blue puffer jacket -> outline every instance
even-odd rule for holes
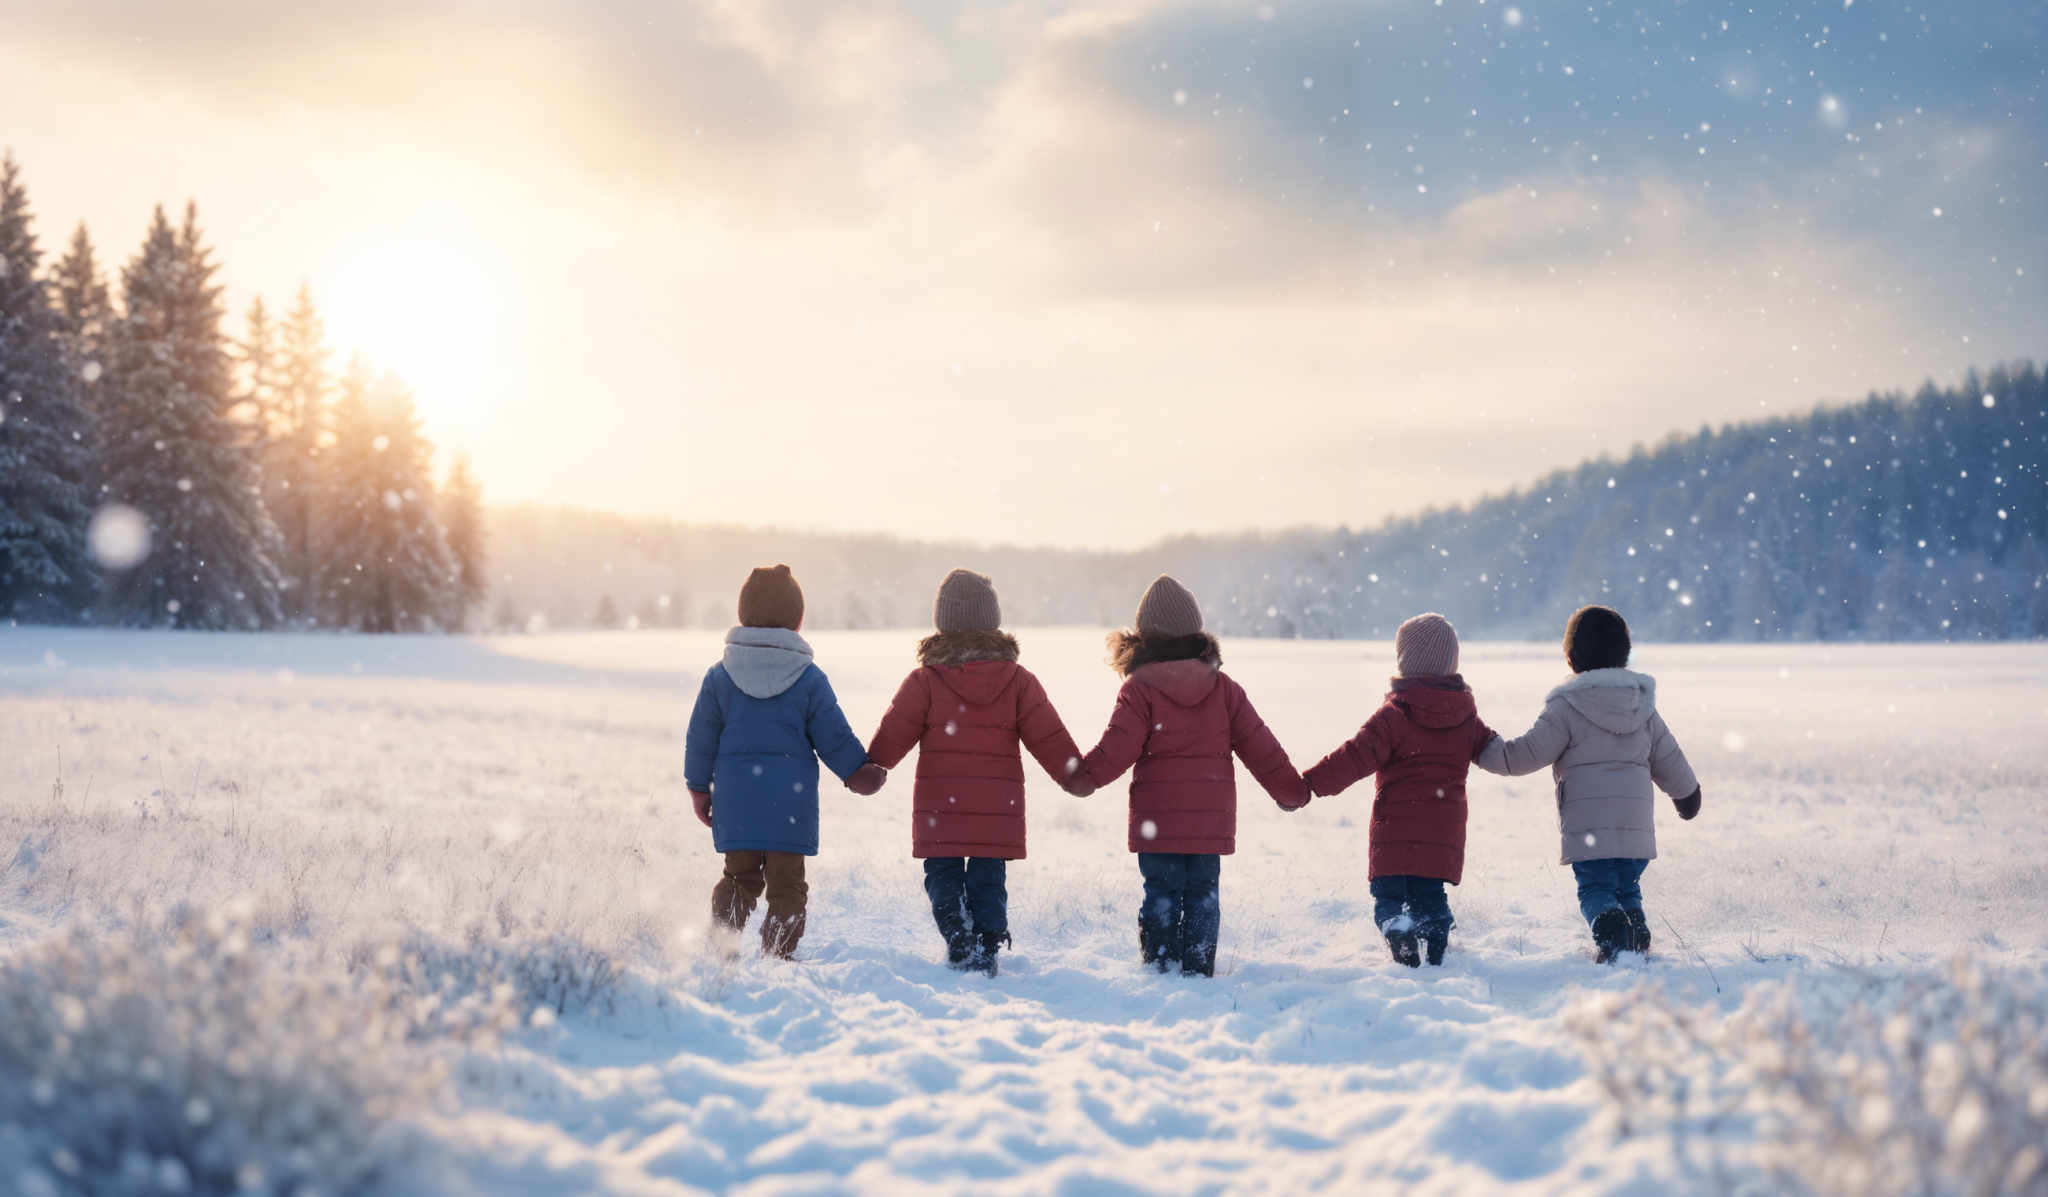
[[[713,838],[717,851],[772,851],[816,855],[819,836],[819,758],[842,780],[868,762],[865,750],[852,731],[825,674],[812,663],[812,648],[795,632],[782,629],[737,627],[728,634],[723,662],[707,671],[687,729],[684,773],[689,790],[713,794]]]

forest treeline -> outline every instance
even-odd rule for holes
[[[805,581],[814,627],[915,627],[928,621],[932,589],[947,569],[963,563],[996,575],[1011,624],[1120,625],[1153,575],[1171,571],[1200,595],[1211,626],[1225,634],[1315,638],[1387,636],[1408,614],[1437,609],[1470,635],[1551,638],[1579,604],[1616,604],[1644,636],[1667,640],[1997,639],[2048,634],[2048,388],[2034,364],[2019,363],[1937,387],[1670,437],[1621,458],[1596,459],[1504,495],[1390,521],[1380,527],[1179,538],[1129,553],[1021,549],[686,524],[531,506],[490,512],[499,566],[495,625],[724,626],[732,621],[731,594],[751,564],[787,560]]]
[[[439,487],[410,391],[390,374],[375,375],[359,355],[336,373],[313,299],[304,287],[281,317],[257,297],[248,308],[240,339],[228,334],[218,269],[191,204],[175,224],[159,205],[139,246],[111,283],[82,223],[56,258],[45,260],[18,163],[0,157],[0,619],[213,629],[325,626],[375,632],[459,628],[487,591],[479,488],[459,458]]]

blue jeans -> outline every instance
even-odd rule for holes
[[[1619,908],[1626,912],[1642,912],[1640,879],[1650,861],[1641,859],[1607,858],[1575,862],[1571,866],[1577,881],[1579,906],[1589,925],[1606,911]]]
[[[1144,901],[1139,914],[1141,931],[1166,959],[1176,961],[1213,961],[1220,928],[1220,854],[1138,853],[1138,862],[1144,881]]]
[[[1007,934],[1006,860],[999,858],[927,858],[924,863],[925,887],[938,928],[950,941],[955,935],[970,931]]]
[[[1384,934],[1392,922],[1405,914],[1410,921],[1410,927],[1394,929],[1411,929],[1423,935],[1440,934],[1448,931],[1454,924],[1445,889],[1446,882],[1440,879],[1403,875],[1388,875],[1372,879],[1368,888],[1375,900],[1374,921]]]

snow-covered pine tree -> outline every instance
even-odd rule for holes
[[[246,334],[235,346],[236,402],[231,413],[248,438],[261,449],[267,446],[277,433],[275,412],[280,353],[279,333],[261,296],[253,298],[245,316]]]
[[[0,618],[68,622],[76,619],[86,600],[91,574],[84,535],[90,508],[86,487],[86,420],[78,404],[78,388],[68,370],[46,283],[38,274],[40,260],[25,188],[11,153],[0,158]]]
[[[308,289],[303,283],[279,331],[275,364],[271,435],[264,454],[265,500],[281,535],[280,568],[286,583],[284,608],[287,619],[305,623],[318,618],[318,565],[315,542],[321,475],[319,458],[329,438],[332,383],[323,326]]]
[[[457,583],[455,565],[439,521],[430,470],[431,446],[422,434],[410,392],[389,375],[372,384],[359,358],[345,374],[334,415],[334,445],[323,457],[319,578],[323,612],[335,626],[373,633],[435,630],[452,606]]]
[[[443,524],[456,575],[449,627],[456,629],[465,626],[470,614],[483,606],[489,591],[486,533],[483,525],[480,492],[465,455],[458,455],[452,464],[442,492],[441,500]]]
[[[124,310],[111,331],[108,376],[102,380],[100,440],[106,497],[139,510],[150,525],[151,553],[117,585],[109,600],[113,616],[126,624],[218,629],[262,627],[279,619],[282,581],[274,562],[279,537],[262,503],[254,453],[229,415],[235,401],[214,264],[201,240],[194,205],[188,205],[182,227],[175,229],[158,206],[143,245],[123,271]]]

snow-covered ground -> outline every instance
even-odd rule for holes
[[[323,1093],[332,1139],[297,1163],[316,1180],[329,1156],[381,1160],[376,1187],[467,1192],[1013,1192],[1073,1194],[1348,1191],[1714,1191],[1819,1186],[1960,1186],[1989,1158],[1995,1187],[2034,1188],[2048,1093],[2040,1010],[2048,995],[2048,645],[1640,647],[1637,657],[1704,783],[1704,814],[1689,824],[1660,809],[1660,857],[1644,881],[1658,953],[1598,968],[1556,847],[1548,778],[1473,778],[1469,861],[1445,968],[1398,969],[1373,933],[1364,871],[1370,784],[1287,815],[1246,784],[1236,856],[1224,863],[1222,956],[1213,982],[1145,974],[1135,962],[1136,866],[1125,850],[1120,787],[1080,801],[1033,777],[1031,857],[1010,870],[1014,948],[995,981],[944,969],[908,844],[909,764],[873,799],[829,787],[801,959],[725,958],[705,936],[716,858],[682,791],[680,727],[716,634],[598,634],[478,639],[146,634],[0,629],[0,1012],[0,1021],[56,1028],[10,1049],[37,1082],[0,1096],[1,1183],[32,1192],[89,1191],[89,1175],[128,1175],[137,1189],[197,1178],[181,1136],[246,1154],[262,1184],[287,1174],[295,1135],[205,1088],[250,1089],[248,1051],[292,1061],[263,1083]],[[1392,660],[1387,645],[1227,641],[1225,663],[1303,766],[1343,740],[1377,703]],[[171,1090],[174,1127],[110,1147],[113,1173],[95,1173],[74,1092],[93,1044],[155,1042],[174,1039],[185,1071],[115,1061],[97,1089]],[[1099,732],[1115,690],[1097,632],[1024,630],[1024,655],[1084,745]],[[868,734],[912,657],[915,633],[826,633],[813,641],[858,731]],[[1552,646],[1472,644],[1463,661],[1489,723],[1523,731],[1563,667]],[[120,974],[133,1003],[46,992]],[[262,998],[188,994],[212,969]]]

